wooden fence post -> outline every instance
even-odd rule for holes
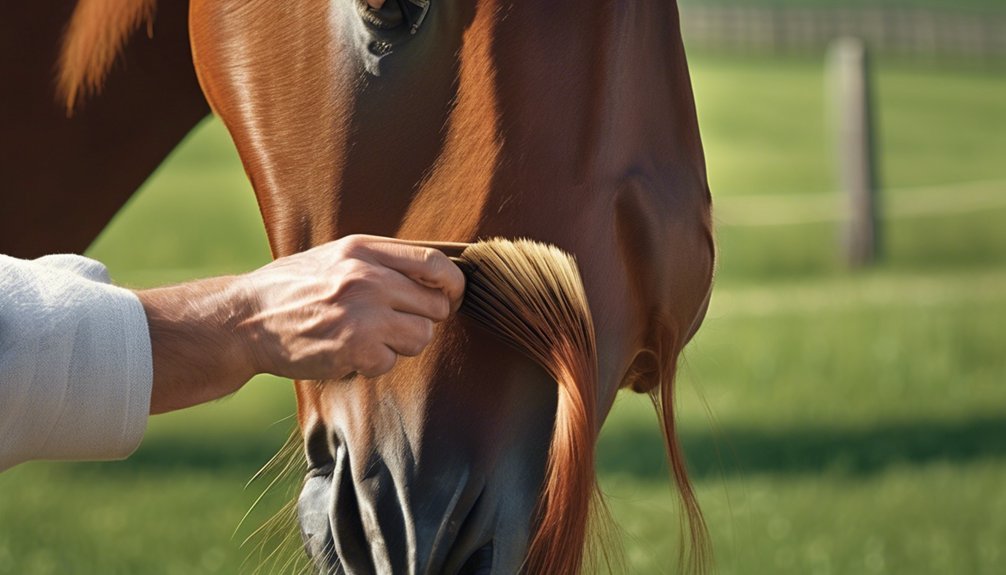
[[[846,263],[852,268],[873,264],[879,256],[880,233],[877,211],[873,111],[869,58],[864,42],[855,38],[840,38],[834,42],[829,50],[829,76],[836,141],[838,177],[841,188],[847,196],[847,215],[842,237]]]

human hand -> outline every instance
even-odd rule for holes
[[[464,275],[440,250],[388,238],[354,235],[278,260],[239,278],[253,311],[237,327],[257,372],[266,372],[297,379],[333,379],[355,372],[370,378],[391,370],[399,356],[417,356],[432,339],[434,323],[447,319],[460,305],[464,290]]]
[[[258,372],[298,379],[336,379],[355,372],[372,377],[391,370],[399,355],[415,356],[431,341],[434,326],[459,308],[464,289],[464,276],[441,249],[455,256],[465,244],[422,244],[372,236],[352,236],[280,259],[246,275],[209,278],[188,283],[136,292],[147,313],[153,359],[152,413],[172,411],[216,399],[236,391]]]

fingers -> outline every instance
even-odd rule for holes
[[[440,290],[449,298],[452,310],[456,310],[460,305],[464,293],[465,281],[463,273],[444,253],[436,249],[396,242],[379,242],[371,246],[375,258],[380,264],[390,268],[425,286]]]
[[[314,320],[309,326],[292,327],[280,317],[276,317],[277,331],[293,331],[292,337],[286,338],[293,347],[300,345],[309,331],[317,331],[318,318],[329,314],[332,333],[343,333],[334,347],[326,351],[333,358],[324,365],[336,364],[367,377],[375,377],[392,370],[399,356],[417,356],[433,338],[434,323],[446,320],[460,305],[465,285],[464,273],[438,247],[458,255],[468,244],[433,244],[437,247],[374,236],[353,235],[287,260],[287,274],[296,277],[305,276],[308,289],[294,292],[294,302],[276,301],[267,306],[275,313],[262,315],[268,318],[283,315],[282,311],[320,306],[311,316]],[[291,372],[302,373],[296,363],[288,360],[283,367]],[[326,374],[313,375],[309,379],[325,379]],[[299,354],[287,353],[279,356],[288,358]]]
[[[415,315],[435,321],[443,321],[449,318],[452,311],[452,302],[443,291],[420,284],[394,270],[388,269],[382,276],[382,282],[381,289],[384,293],[390,308],[395,311]]]
[[[329,379],[353,371],[372,378],[392,369],[399,355],[416,356],[431,342],[435,323],[449,318],[452,309],[459,307],[464,290],[464,277],[460,269],[442,252],[432,247],[378,237],[350,236],[301,253],[281,258],[247,275],[244,284],[254,303],[254,313],[241,325],[264,370],[282,376],[303,379]],[[445,248],[460,254],[463,244],[440,244]]]
[[[396,364],[398,356],[414,357],[420,354],[431,341],[434,333],[434,325],[432,320],[414,315],[400,312],[390,312],[381,326],[378,338],[362,344],[356,354],[355,371],[369,379],[389,372]]]
[[[429,319],[406,313],[393,312],[389,318],[386,345],[398,355],[413,357],[419,355],[432,340],[434,332],[434,323]]]
[[[398,354],[393,350],[386,346],[379,346],[374,348],[367,356],[359,362],[359,365],[355,371],[364,377],[371,378],[385,374],[393,368],[397,361]]]

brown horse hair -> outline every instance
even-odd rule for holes
[[[513,241],[494,239],[473,244],[462,253],[459,264],[466,273],[467,285],[462,312],[535,361],[558,383],[558,402],[553,434],[546,465],[546,475],[535,516],[537,522],[523,568],[527,574],[572,574],[580,572],[592,542],[588,536],[593,501],[599,496],[594,469],[594,448],[598,433],[596,401],[598,374],[594,328],[586,295],[574,258],[555,247],[526,240]]]
[[[57,71],[57,95],[70,114],[83,99],[100,91],[103,82],[129,37],[141,26],[146,25],[148,36],[152,37],[156,0],[78,0],[65,34]]]
[[[679,571],[701,575],[709,572],[712,561],[712,550],[707,527],[692,484],[688,476],[685,455],[677,434],[674,399],[675,377],[677,369],[677,359],[680,355],[680,346],[673,342],[663,342],[660,361],[659,385],[649,392],[659,419],[671,475],[677,488],[678,501],[683,512],[680,523]]]

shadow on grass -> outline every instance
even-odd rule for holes
[[[730,477],[752,474],[797,474],[842,473],[853,475],[868,475],[896,465],[920,465],[938,461],[961,462],[1006,456],[1006,418],[986,417],[955,422],[923,421],[883,425],[861,429],[812,427],[772,430],[758,428],[726,427],[719,431],[682,433],[682,440],[689,459],[689,470],[693,478]],[[209,472],[249,477],[270,459],[282,445],[282,437],[224,435],[204,438],[193,436],[164,436],[150,439],[130,458],[122,462],[70,464],[76,470],[109,473]],[[598,447],[598,468],[601,473],[626,474],[642,479],[664,480],[667,476],[662,440],[654,424],[625,424],[605,431]],[[305,470],[296,466],[295,475]]]
[[[222,435],[203,438],[192,436],[174,436],[158,437],[145,440],[140,448],[126,460],[114,462],[82,463],[68,464],[78,471],[111,474],[119,473],[128,474],[143,473],[204,472],[242,476],[247,479],[271,459],[283,445],[283,437],[275,437]],[[294,473],[299,474],[306,470],[298,467]]]
[[[940,461],[960,463],[980,459],[1006,456],[1006,418],[984,417],[957,422],[925,421],[884,425],[861,429],[816,427],[775,430],[755,428],[729,427],[716,432],[700,433],[688,432],[682,433],[682,441],[688,458],[690,474],[693,478],[730,477],[752,474],[798,474],[843,473],[850,475],[869,475],[893,466],[920,465]],[[598,447],[598,468],[601,473],[625,474],[644,479],[664,480],[667,476],[662,439],[655,425],[651,428],[640,425],[614,428],[605,433]]]

